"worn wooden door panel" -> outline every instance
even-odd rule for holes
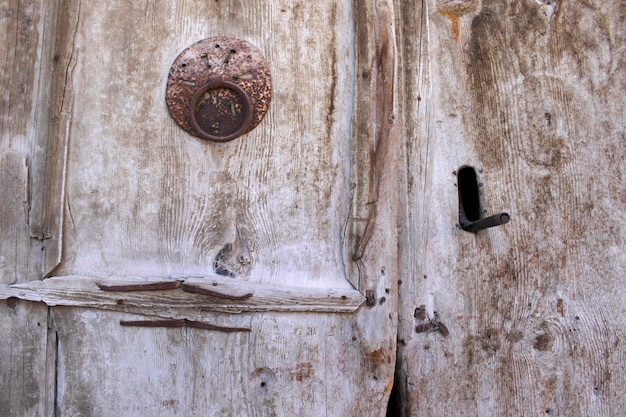
[[[15,297],[53,305],[51,319],[58,332],[58,349],[47,349],[57,355],[56,412],[61,415],[334,415],[383,416],[392,385],[395,353],[396,234],[395,48],[392,5],[385,2],[321,2],[314,5],[301,1],[129,2],[63,0],[53,3],[55,27],[49,91],[50,115],[45,135],[38,139],[33,185],[39,196],[31,201],[34,218],[30,234],[55,243],[44,250],[41,270],[47,280],[2,286],[2,298]],[[244,38],[261,49],[271,65],[274,91],[271,110],[258,128],[230,144],[213,144],[187,135],[169,118],[163,92],[170,64],[182,49],[213,34]],[[166,327],[121,326],[120,321],[157,321]]]
[[[403,182],[406,195],[400,241],[401,276],[398,381],[398,395],[402,400],[401,415],[537,415],[608,416],[624,414],[626,338],[624,226],[619,220],[626,211],[624,192],[625,147],[623,116],[626,112],[623,71],[626,10],[622,1],[583,3],[530,1],[396,2],[402,74],[400,83],[406,144]],[[464,164],[478,169],[483,207],[490,213],[507,210],[513,219],[507,225],[473,234],[458,229],[458,200],[454,171]],[[415,333],[416,326],[437,318],[450,330]],[[413,318],[414,310],[425,305],[424,319]]]
[[[64,260],[54,275],[125,275],[148,276],[196,276],[229,274],[241,280],[295,285],[348,287],[342,264],[340,235],[346,200],[351,121],[349,112],[334,111],[348,107],[352,97],[353,66],[351,9],[349,3],[324,2],[315,6],[297,2],[181,2],[169,5],[163,2],[97,2],[76,11],[77,28],[73,41],[76,58],[70,86],[74,103],[67,182],[68,221]],[[219,34],[243,38],[260,47],[270,63],[274,82],[274,97],[269,115],[257,129],[234,143],[217,145],[190,136],[175,124],[164,105],[164,88],[171,63],[181,50],[200,39]],[[333,30],[316,30],[321,25],[329,25]]]

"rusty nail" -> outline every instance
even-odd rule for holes
[[[190,284],[186,284],[182,283],[182,288],[184,291],[198,294],[205,295],[217,298],[229,300],[242,301],[251,298],[253,295],[253,293],[248,293],[240,296],[225,294],[218,292],[199,287],[194,286]]]
[[[218,326],[213,324],[183,319],[164,319],[162,320],[147,320],[125,321],[120,321],[120,325],[127,327],[145,327],[154,328],[158,327],[173,328],[181,328],[186,327],[225,332],[250,332],[251,328],[242,328]]]
[[[449,331],[447,327],[443,323],[439,322],[437,323],[437,327],[441,334],[445,337],[446,337],[449,335]]]
[[[421,305],[415,309],[414,313],[414,317],[419,320],[422,320],[426,319],[426,306],[423,304]]]
[[[120,321],[120,325],[124,326],[147,327],[160,327],[181,328],[185,326],[185,319],[164,319],[162,320],[147,320],[125,321]]]
[[[98,283],[95,284],[103,291],[116,292],[146,291],[168,290],[177,289],[181,286],[179,281],[169,281],[167,282],[144,283],[138,284],[114,285],[109,285]]]
[[[366,305],[372,307],[370,306],[374,306],[376,303],[375,291],[373,290],[366,290]]]
[[[225,332],[249,332],[252,330],[249,328],[245,328],[227,327],[219,326],[208,323],[193,321],[187,320],[186,323],[188,327],[201,329],[218,331]]]

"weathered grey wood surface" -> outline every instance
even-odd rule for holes
[[[55,365],[53,360],[55,355],[48,359],[48,351],[55,348],[55,334],[53,328],[49,333],[48,307],[39,303],[31,303],[13,298],[5,301],[0,301],[0,332],[2,339],[0,346],[0,416],[46,416],[53,415]]]
[[[218,276],[187,278],[175,280],[126,278],[68,276],[58,277],[16,285],[0,286],[0,300],[12,297],[32,301],[40,301],[49,306],[79,306],[121,311],[148,312],[155,314],[172,314],[177,310],[181,310],[181,314],[173,316],[190,318],[187,310],[232,312],[236,313],[246,311],[273,311],[296,312],[300,311],[340,313],[354,312],[367,300],[364,295],[353,289],[330,289],[294,287],[239,281]],[[159,285],[168,287],[151,289],[150,285]]]
[[[27,141],[29,153],[10,153],[14,161],[32,161],[29,182],[30,234],[40,250],[39,267],[27,279],[51,276],[42,282],[18,283],[3,274],[2,298],[18,297],[51,305],[51,323],[58,332],[58,346],[48,346],[43,357],[55,358],[57,382],[44,393],[55,398],[56,415],[252,415],[338,415],[383,416],[393,381],[396,329],[396,171],[398,143],[395,137],[395,93],[396,59],[392,4],[384,2],[351,3],[286,1],[142,2],[60,0],[43,4],[39,71],[48,78],[27,88],[43,116]],[[274,88],[271,109],[260,127],[229,145],[208,143],[184,133],[169,116],[163,97],[169,67],[178,53],[195,41],[214,35],[228,35],[244,39],[261,48],[271,66]],[[100,290],[95,283],[124,283],[129,277],[166,282],[180,280],[218,293],[239,296],[253,290],[254,296],[231,303],[181,291],[114,293]],[[171,328],[121,326],[120,321],[145,321],[183,319],[240,331],[222,332],[187,326]],[[2,188],[3,196],[24,188],[18,182]],[[15,205],[1,205],[15,218]],[[215,277],[217,272],[227,270],[232,278]],[[6,13],[13,25],[18,15]],[[9,244],[22,241],[12,236]]]
[[[44,1],[25,2],[9,1],[0,5],[0,42],[2,46],[0,64],[0,161],[0,194],[4,200],[0,207],[0,282],[6,283],[21,282],[41,276],[41,243],[39,239],[31,239],[30,218],[30,197],[39,198],[38,193],[28,189],[30,184],[29,173],[39,169],[34,157],[39,148],[35,145],[41,132],[45,131],[47,119],[47,91],[50,62],[48,51],[51,12]]]
[[[342,264],[340,231],[344,223],[350,152],[351,113],[347,111],[353,99],[354,33],[350,3],[323,2],[314,6],[303,2],[209,2],[181,1],[171,6],[161,2],[94,2],[87,7],[68,1],[75,9],[76,28],[71,42],[75,61],[66,90],[74,104],[72,116],[66,192],[67,218],[63,261],[55,274],[166,276],[171,275],[204,275],[214,273],[217,256],[221,269],[242,280],[319,287],[349,287]],[[226,144],[212,144],[189,135],[176,125],[164,104],[164,88],[171,63],[182,50],[198,40],[216,34],[240,37],[259,47],[270,62],[274,87],[271,111],[261,125],[240,140]]]
[[[626,7],[623,1],[435,1],[395,2],[401,75],[399,81],[405,144],[401,225],[398,389],[401,399],[401,416],[462,416],[613,416],[626,414],[626,372],[626,316],[625,185],[625,83]],[[454,171],[466,164],[479,169],[483,204],[489,214],[507,210],[513,219],[507,225],[473,234],[458,229],[458,201]],[[436,310],[449,331],[447,338],[437,331],[416,333],[416,326],[426,321],[413,318],[413,311],[422,304],[431,320]]]
[[[28,263],[24,256],[30,252],[30,231],[28,227],[28,169],[25,156],[17,152],[10,150],[0,156],[0,192],[4,201],[0,207],[0,282],[7,284],[12,284],[26,279],[28,275]]]
[[[0,298],[2,346],[2,415],[284,415],[383,416],[394,379],[397,330],[397,415],[536,415],[609,416],[625,414],[626,312],[625,197],[625,11],[623,1],[387,1],[310,3],[294,0],[142,2],[60,0],[51,2],[5,2],[0,9],[2,52],[0,142]],[[169,118],[163,96],[169,65],[180,51],[199,39],[218,34],[244,38],[260,48],[271,64],[274,92],[271,111],[257,129],[231,144],[211,144],[187,135]],[[489,214],[506,210],[512,217],[510,224],[472,234],[459,229],[455,171],[465,164],[478,169],[482,204]],[[217,294],[207,296],[183,290],[106,292],[96,285],[134,285],[135,281],[190,284]],[[121,326],[121,321],[163,325],[175,327]],[[440,320],[449,331],[434,331],[433,320]],[[217,277],[216,265],[233,277]]]

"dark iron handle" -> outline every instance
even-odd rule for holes
[[[508,223],[510,219],[509,213],[501,213],[492,216],[475,221],[469,221],[464,215],[460,217],[460,225],[463,230],[474,233],[484,229],[501,225]]]
[[[190,102],[189,109],[189,116],[192,127],[198,136],[204,139],[216,142],[228,142],[244,134],[249,128],[252,122],[253,114],[251,100],[247,94],[237,83],[226,80],[220,77],[212,77],[194,94]],[[219,88],[226,88],[233,91],[242,98],[243,104],[242,112],[246,115],[244,121],[237,131],[225,136],[220,136],[212,135],[201,128],[197,120],[195,110],[207,91]]]

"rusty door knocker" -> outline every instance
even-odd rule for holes
[[[250,131],[259,124],[268,110],[271,97],[271,77],[269,67],[260,51],[246,41],[223,36],[218,36],[199,41],[183,51],[175,60],[170,69],[166,91],[166,101],[170,114],[183,129],[192,135],[215,142],[228,142]]]

